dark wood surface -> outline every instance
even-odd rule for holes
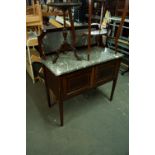
[[[44,70],[46,87],[47,92],[48,104],[51,108],[51,104],[49,92],[50,89],[55,96],[58,101],[59,106],[60,118],[60,125],[63,126],[63,101],[67,99],[80,94],[88,90],[104,84],[111,81],[113,82],[111,94],[109,99],[112,100],[113,97],[116,84],[120,65],[121,58],[117,59],[111,60],[110,61],[83,69],[59,76],[55,76],[49,69],[44,66]]]

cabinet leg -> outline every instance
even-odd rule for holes
[[[46,86],[46,88],[47,99],[48,101],[48,106],[51,107],[50,99],[49,90]]]
[[[59,101],[59,108],[60,120],[60,126],[63,126],[63,101]]]
[[[115,80],[117,79],[113,80],[112,88],[111,92],[110,101],[112,101],[113,97],[116,84],[117,80]]]
[[[46,92],[47,96],[48,106],[51,107],[50,96],[50,94],[47,84],[46,85],[45,88],[46,86]],[[46,80],[45,78],[45,83],[48,83],[46,81]]]
[[[48,106],[51,107],[50,98],[50,94],[47,82],[47,79],[45,71],[45,67],[44,68],[45,83],[46,91],[47,96]]]

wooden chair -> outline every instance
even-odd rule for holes
[[[33,0],[32,2],[32,6],[27,7],[26,23],[26,27],[28,28],[29,27],[35,27],[39,35],[41,33],[41,29],[43,29],[43,22],[42,13],[41,6],[37,0],[36,4],[35,5]]]
[[[38,35],[40,35],[43,27],[43,22],[42,15],[41,6],[37,0],[36,5],[33,0],[32,2],[32,6],[28,6],[26,10],[27,11],[26,20],[26,45],[27,49],[26,54],[26,67],[27,71],[32,79],[33,83],[35,83],[35,79],[34,75],[33,66],[32,67],[33,62],[40,62],[40,58],[39,53],[35,50],[34,46],[38,46]],[[28,31],[30,28],[36,30],[34,31]]]

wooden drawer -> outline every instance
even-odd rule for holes
[[[95,67],[95,74],[94,81],[95,85],[97,85],[101,84],[105,82],[107,82],[113,79],[115,75],[116,65],[116,61],[112,61],[114,62],[108,62],[104,64],[99,65]]]
[[[67,97],[76,95],[85,90],[89,88],[90,88],[91,82],[91,69],[87,69],[87,70],[78,71],[67,75],[63,77],[62,77],[63,97],[63,98],[67,98]]]

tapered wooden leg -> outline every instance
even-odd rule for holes
[[[60,126],[63,126],[63,101],[61,99],[59,102],[59,108],[60,120]]]
[[[48,106],[51,107],[50,99],[49,90],[46,86],[47,91],[46,89],[47,94]]]
[[[50,96],[49,88],[48,87],[46,74],[45,71],[46,73],[45,68],[44,66],[44,70],[45,82],[46,92],[47,96],[48,106],[51,107]]]
[[[110,101],[112,101],[113,97],[116,84],[117,80],[116,78],[114,81],[113,79],[112,91],[111,92]]]

